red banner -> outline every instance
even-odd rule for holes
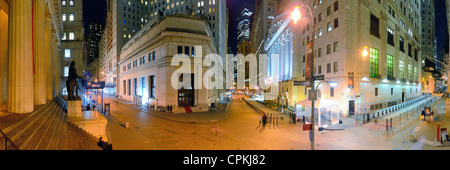
[[[313,74],[313,60],[314,58],[313,53],[312,44],[311,42],[307,45],[306,62],[305,73],[305,77],[306,81],[311,81]]]

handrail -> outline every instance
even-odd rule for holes
[[[0,135],[1,133],[4,138],[5,136],[5,143],[4,147],[5,146],[4,150],[8,150],[8,142],[10,143],[10,147],[11,145],[14,149],[19,150],[20,150],[18,146],[8,137],[7,136],[0,128]]]

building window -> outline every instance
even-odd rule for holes
[[[336,42],[338,41],[334,42],[334,52],[337,52],[338,50],[338,42]]]
[[[123,95],[126,95],[126,80],[123,80]]]
[[[387,43],[395,47],[394,38],[394,31],[388,27],[387,30],[388,35],[387,39]]]
[[[387,57],[387,72],[388,80],[395,80],[393,79],[394,75],[394,63],[393,56],[388,54]]]
[[[152,55],[152,60],[154,61],[156,57],[156,52],[154,51]]]
[[[67,33],[64,32],[62,38],[62,40],[66,40],[67,38]]]
[[[337,11],[339,9],[339,5],[338,1],[335,1],[334,4],[334,11]]]
[[[75,39],[74,36],[75,38],[74,32],[69,32],[69,40],[74,40]]]
[[[379,51],[378,49],[370,48],[370,77],[373,78],[379,78],[378,74],[379,72]]]
[[[379,27],[379,18],[378,18],[372,14],[371,13],[370,20],[370,34],[378,38],[380,38]]]
[[[155,98],[155,76],[150,76],[150,96],[149,94],[150,98]]]
[[[375,88],[375,96],[378,96],[378,88]]]
[[[152,61],[152,53],[149,53],[149,62]]]
[[[392,87],[391,89],[391,94],[392,96],[394,91]]]
[[[404,45],[404,41],[403,37],[399,37],[399,50],[404,53],[405,52]]]
[[[69,66],[65,66],[64,69],[64,76],[67,77],[69,76]]]
[[[182,46],[178,46],[177,49],[177,54],[183,54],[183,50],[182,52],[183,48]]]
[[[338,18],[335,18],[334,21],[334,27],[335,29],[338,28],[339,24],[339,22]]]
[[[62,21],[66,21],[66,13],[63,13],[62,16]]]
[[[418,76],[417,71],[417,67],[414,67],[414,76],[413,80],[417,80],[416,79]]]
[[[331,44],[328,44],[327,47],[327,55],[330,54],[331,54]]]
[[[74,0],[69,0],[69,4],[70,6],[74,6]]]
[[[131,79],[128,79],[128,95],[131,95]]]
[[[62,4],[61,2],[62,6],[66,6],[66,0],[62,0]]]
[[[408,64],[408,76],[409,80],[412,80],[412,69],[411,64]]]
[[[327,73],[331,73],[331,63],[328,63],[327,66]]]
[[[71,56],[71,49],[65,49],[65,53],[63,54],[65,54],[65,58],[70,58]]]
[[[338,62],[334,62],[334,71],[335,73],[338,72]]]
[[[332,25],[330,21],[327,25],[327,32],[333,31],[332,30]]]
[[[334,97],[334,87],[330,87],[330,97]]]
[[[404,64],[403,60],[399,60],[399,76],[400,78],[404,78]]]
[[[70,13],[69,16],[69,21],[74,21],[74,13]]]

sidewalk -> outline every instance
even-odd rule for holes
[[[440,128],[445,128],[450,129],[450,119],[446,118],[446,101],[442,99],[436,106],[432,108],[435,112],[437,116],[432,122],[428,123],[426,122],[428,121],[420,121],[412,132],[412,133],[416,140],[423,142],[425,144],[435,147],[449,147],[448,143],[443,145],[438,141],[437,136],[438,131],[437,128],[437,124],[440,124]]]
[[[221,111],[209,111],[205,112],[183,113],[171,113],[156,111],[152,109],[150,109],[146,106],[136,106],[134,102],[121,99],[117,98],[105,98],[105,103],[109,103],[114,104],[114,102],[118,102],[121,104],[134,109],[139,110],[146,113],[159,118],[176,122],[183,123],[193,124],[198,123],[209,123],[214,122],[225,119],[229,116],[229,112]]]
[[[274,115],[272,116],[284,117],[282,118],[287,119],[289,118],[288,115],[279,111],[268,108],[267,106],[257,101],[256,101],[252,98],[246,98],[247,101],[253,105],[266,113],[270,113]],[[343,130],[346,128],[350,127],[354,127],[354,119],[352,118],[342,118],[342,124],[328,125],[328,127],[323,130]],[[297,121],[297,124],[301,124],[301,122]],[[283,109],[286,110],[288,109]]]

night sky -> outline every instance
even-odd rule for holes
[[[96,21],[105,26],[106,14],[106,1],[104,0],[83,0],[83,18],[84,22],[85,32],[87,32],[89,23],[91,21]]]

